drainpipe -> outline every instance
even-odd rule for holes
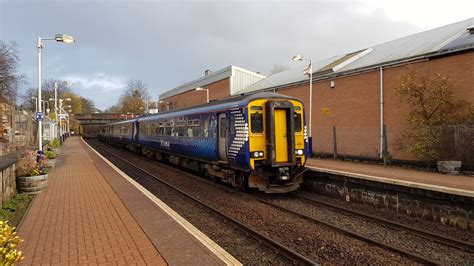
[[[379,155],[381,159],[382,157],[383,159],[384,151],[384,103],[384,97],[383,78],[383,68],[381,65],[379,69],[380,77],[380,150],[379,148],[380,153]]]

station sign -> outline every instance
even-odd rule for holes
[[[44,117],[44,113],[42,112],[36,112],[36,121],[43,121]]]

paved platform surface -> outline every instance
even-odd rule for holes
[[[187,231],[172,217],[168,216],[150,197],[122,176],[97,155],[77,136],[67,140],[56,163],[56,167],[49,173],[48,190],[37,195],[23,221],[18,228],[18,233],[25,241],[19,248],[24,251],[26,258],[20,263],[25,265],[74,264],[167,265],[190,265],[194,262],[210,265],[224,265],[225,263]]]
[[[306,167],[312,170],[326,173],[343,175],[355,178],[365,179],[379,182],[395,184],[403,186],[418,188],[463,196],[474,197],[474,176],[450,175],[431,172],[425,172],[416,170],[393,167],[385,167],[381,165],[370,164],[328,159],[311,159],[307,160]]]

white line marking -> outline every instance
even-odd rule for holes
[[[460,189],[440,186],[436,185],[426,184],[409,181],[404,181],[394,179],[375,176],[355,173],[348,172],[330,169],[311,166],[306,166],[307,168],[318,171],[327,173],[334,174],[342,175],[355,178],[376,181],[409,187],[419,188],[429,190],[435,191],[452,194],[460,195],[470,197],[474,197],[474,192],[469,190]]]

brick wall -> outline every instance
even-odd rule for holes
[[[206,91],[198,91],[192,90],[177,95],[166,98],[160,99],[161,101],[169,102],[169,106],[170,110],[180,109],[201,104],[206,103]],[[227,78],[202,87],[209,90],[209,101],[220,99],[228,98],[230,95],[230,80],[231,79]],[[160,110],[167,111],[167,103],[160,103]]]
[[[367,157],[378,157],[380,144],[380,103],[379,70],[317,82],[313,84],[313,148],[314,153],[333,153],[333,126],[336,126],[338,154]],[[388,149],[393,159],[410,160],[416,159],[410,154],[404,153],[396,148],[396,143],[400,136],[400,131],[404,127],[408,110],[407,104],[401,101],[399,97],[395,92],[401,74],[408,70],[408,65],[384,69],[384,99],[385,103],[384,118],[387,129]],[[411,64],[422,75],[431,75],[435,73],[441,73],[451,76],[454,81],[456,96],[474,104],[474,52],[469,52]],[[302,99],[308,112],[309,105],[309,84],[290,88],[280,89],[277,92]],[[334,81],[336,87],[330,88],[330,81]]]

